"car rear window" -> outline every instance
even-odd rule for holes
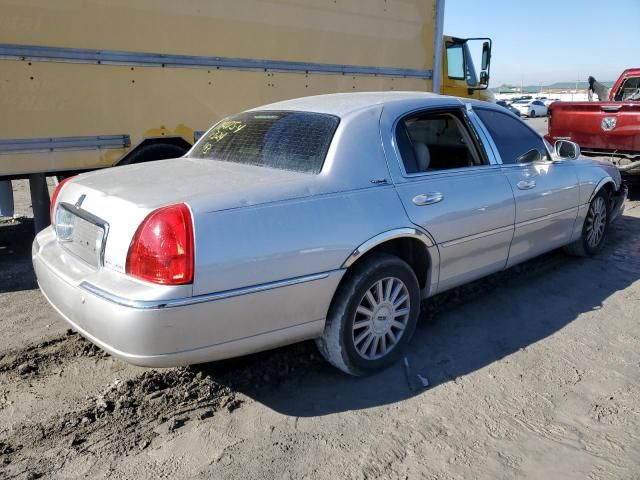
[[[216,125],[199,140],[190,156],[229,162],[315,174],[320,172],[339,121],[336,116],[307,112],[273,111],[246,112],[227,118]]]

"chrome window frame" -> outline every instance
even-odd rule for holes
[[[475,123],[469,114],[470,110],[470,104],[462,103],[459,105],[452,105],[432,107],[419,107],[405,112],[394,120],[391,130],[391,143],[400,171],[401,176],[406,179],[412,179],[424,177],[437,177],[445,175],[459,175],[474,172],[484,172],[500,165],[497,161],[498,157],[492,154],[492,150],[488,149],[484,139],[475,128]],[[411,115],[423,112],[438,112],[443,111],[460,110],[467,121],[467,125],[470,135],[475,137],[479,145],[483,150],[488,164],[472,166],[413,173],[407,173],[398,145],[396,132],[399,122]],[[480,121],[474,113],[476,123]],[[478,151],[478,154],[482,156],[482,152]]]
[[[544,137],[523,121],[514,116],[512,117],[516,120],[519,120],[532,132],[541,139],[541,140],[548,158],[538,162],[514,163],[505,164],[502,159],[496,144],[480,117],[475,113],[473,106],[469,103],[467,103],[467,110],[477,123],[477,127],[486,137],[488,142],[492,149],[497,161],[502,168],[508,168],[525,167],[537,164],[553,164],[564,163],[562,162],[554,161],[552,154],[548,147]],[[495,108],[478,107],[482,110],[495,111],[500,114],[510,117],[509,112],[503,112]]]

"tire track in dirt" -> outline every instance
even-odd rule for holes
[[[204,421],[223,409],[232,412],[239,408],[246,399],[237,392],[256,392],[275,387],[294,373],[301,374],[321,363],[310,342],[276,351],[224,362],[160,370],[147,370],[133,378],[108,384],[99,395],[85,399],[78,408],[57,414],[43,422],[36,419],[19,423],[7,434],[0,433],[0,478],[4,478],[2,468],[6,470],[7,478],[17,475],[54,472],[62,468],[67,460],[73,456],[89,453],[95,458],[114,458],[118,456],[135,454],[149,447],[155,438],[169,435],[191,421]],[[74,355],[107,356],[101,352],[96,354],[90,343],[75,335],[65,338],[52,340],[42,347],[36,346],[8,355],[0,366],[0,377],[6,374],[19,381],[17,370],[26,361],[36,361],[37,368],[24,375],[33,381],[53,370],[46,365],[62,363]]]

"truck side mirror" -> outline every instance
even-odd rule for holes
[[[479,84],[482,86],[488,86],[489,82],[489,76],[487,72],[485,71],[481,71],[480,75]]]
[[[488,71],[490,65],[491,55],[491,47],[490,42],[483,42],[481,70],[484,71],[482,72]],[[487,76],[488,78],[488,73]]]
[[[554,145],[554,149],[557,156],[561,159],[576,160],[581,156],[581,149],[577,143],[566,140],[557,140]]]

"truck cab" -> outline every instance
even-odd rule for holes
[[[444,36],[442,58],[442,80],[440,93],[447,95],[471,98],[495,103],[495,95],[488,89],[491,54],[491,38],[471,38],[467,39],[450,36]],[[472,51],[481,50],[481,67],[479,76],[476,70]]]

